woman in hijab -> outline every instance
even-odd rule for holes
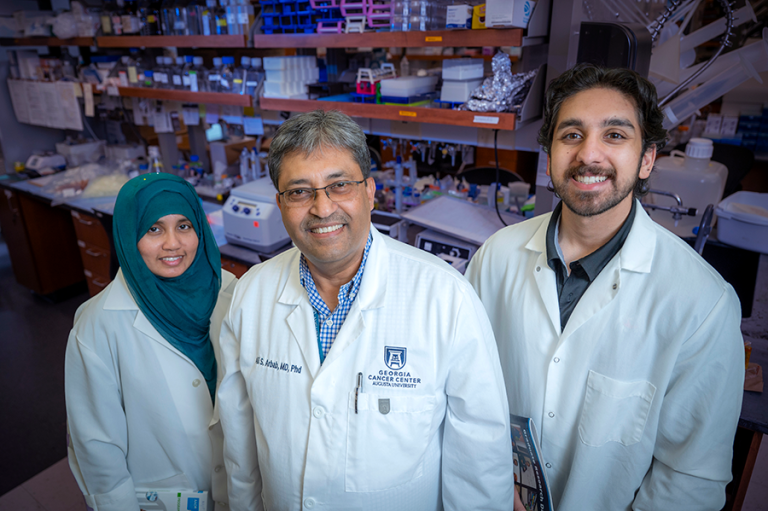
[[[222,436],[215,406],[219,330],[237,280],[232,274],[221,270],[220,254],[195,191],[185,180],[169,174],[146,174],[133,179],[121,188],[115,205],[113,225],[114,243],[121,269],[112,283],[78,309],[66,349],[65,388],[69,433],[69,464],[89,507],[95,511],[140,509],[137,494],[142,497],[149,491],[207,490],[219,511],[227,500],[222,451]]]

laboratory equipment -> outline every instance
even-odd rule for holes
[[[159,173],[164,171],[160,151],[158,146],[149,146],[148,150],[149,158],[149,168],[150,172]]]
[[[51,173],[55,171],[54,169],[65,169],[67,162],[64,156],[49,151],[42,154],[32,154],[25,164],[25,168],[31,170],[38,171],[43,174],[47,173]],[[40,172],[45,169],[51,169],[47,172]]]
[[[722,200],[715,210],[719,218],[718,231],[718,240],[724,243],[748,250],[768,254],[768,193],[740,191]]]
[[[281,215],[276,202],[277,192],[269,176],[230,190],[230,195],[222,208],[224,221],[225,237],[229,243],[244,246],[260,252],[269,253],[288,243],[290,239],[282,221]]]
[[[378,231],[394,239],[405,242],[407,241],[407,222],[405,222],[399,214],[375,210],[371,212],[371,222]]]
[[[698,227],[707,205],[719,203],[722,198],[728,173],[727,169],[724,165],[710,160],[713,148],[712,140],[692,138],[687,145],[685,152],[673,151],[669,157],[657,158],[649,183],[651,188],[677,194],[686,208],[695,208],[698,213],[694,216],[684,216],[678,219],[663,210],[653,210],[650,214],[652,219],[677,235],[685,237],[694,235],[693,228]],[[648,196],[648,202],[662,206],[679,206],[676,199],[664,197],[657,193]]]
[[[472,203],[462,199],[442,195],[426,202],[420,206],[403,213],[402,217],[411,223],[422,226],[469,243],[479,246],[498,230],[504,227],[500,221],[494,208],[488,206]],[[508,225],[523,221],[525,217],[501,211],[500,215]]]
[[[468,263],[479,247],[477,245],[460,240],[454,237],[439,233],[430,229],[425,229],[417,234],[415,244],[416,247],[437,256],[445,261],[458,271],[464,273]]]

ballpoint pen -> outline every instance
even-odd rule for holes
[[[358,396],[361,391],[362,393],[362,386],[363,376],[362,372],[359,372],[357,376],[357,385],[355,389],[355,412],[357,415],[358,411]]]

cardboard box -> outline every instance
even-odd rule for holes
[[[486,29],[486,4],[482,4],[473,7],[472,25],[472,29]]]
[[[468,29],[472,27],[473,9],[471,5],[447,5],[446,20],[446,28],[464,28]]]
[[[494,28],[509,27],[526,28],[536,4],[534,0],[487,0],[486,5],[486,27],[496,27]]]

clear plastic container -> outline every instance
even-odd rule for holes
[[[441,101],[452,102],[457,103],[462,102],[466,102],[469,98],[472,91],[482,84],[483,80],[481,77],[481,79],[456,81],[452,80],[444,80],[441,92]]]
[[[265,79],[265,73],[262,68],[262,59],[258,57],[251,58],[251,65],[246,76],[246,94],[252,96],[258,88],[259,84]]]
[[[445,80],[471,80],[482,79],[484,74],[484,59],[462,58],[460,59],[447,59],[443,61],[442,70],[442,78]]]
[[[415,76],[408,76],[399,78],[384,80],[380,83],[381,96],[408,97],[433,92],[435,88],[438,78],[434,76],[417,77]]]
[[[706,207],[710,204],[716,205],[721,201],[728,173],[727,167],[710,159],[712,152],[712,141],[707,139],[693,138],[686,147],[686,154],[674,150],[671,156],[657,159],[649,181],[650,188],[677,194],[682,200],[684,208],[697,208],[696,217],[684,216],[676,221],[670,212],[658,210],[651,210],[650,215],[653,220],[679,236],[686,237],[694,235],[693,229],[698,227]],[[677,206],[677,202],[671,198],[656,194],[649,194],[644,201],[664,206]]]
[[[768,254],[768,193],[761,193],[740,191],[724,199],[716,208],[716,212],[719,218],[718,233],[718,241],[749,250]]]

